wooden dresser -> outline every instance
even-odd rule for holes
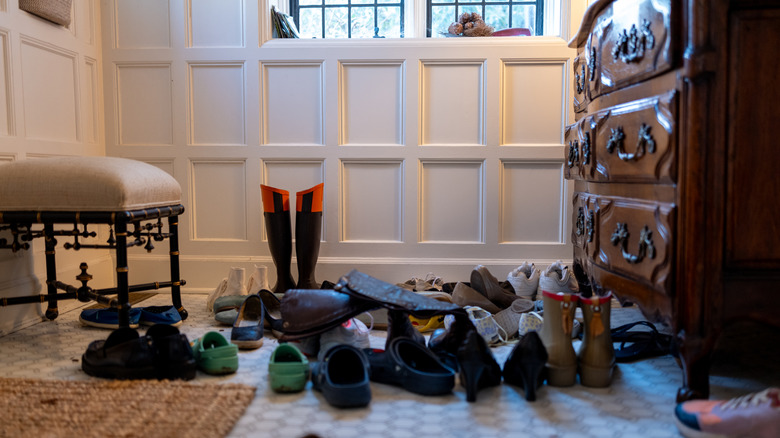
[[[574,181],[572,231],[574,270],[581,284],[599,295],[611,290],[620,300],[637,303],[649,319],[670,322],[675,331],[683,367],[683,380],[677,399],[708,398],[710,361],[717,339],[730,324],[743,318],[780,326],[780,164],[777,159],[780,142],[774,130],[780,125],[780,0],[598,0],[587,10],[580,31],[569,44],[578,51],[573,63],[575,123],[566,128],[566,177]]]

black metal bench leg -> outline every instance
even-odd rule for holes
[[[129,328],[129,285],[127,255],[127,222],[120,220],[115,224],[116,248],[116,261],[117,283],[117,297],[121,307],[119,310],[119,328]]]
[[[49,223],[44,225],[45,252],[46,272],[46,279],[48,299],[47,309],[45,315],[49,320],[53,320],[57,318],[58,314],[57,287],[56,288],[57,276],[55,249],[57,243],[53,234],[53,224]]]
[[[171,289],[172,304],[177,310],[182,320],[186,320],[188,316],[187,310],[183,308],[181,300],[181,293],[180,289],[182,284],[180,272],[178,238],[178,216],[169,216],[168,219],[169,230],[170,264],[171,280],[172,284]]]

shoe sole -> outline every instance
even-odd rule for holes
[[[121,367],[95,367],[86,362],[82,355],[82,370],[87,374],[94,377],[96,377],[123,380],[144,379],[157,379],[157,371],[153,366],[135,369],[129,369]]]
[[[79,317],[79,320],[83,325],[88,326],[107,329],[118,329],[120,324],[112,324],[102,323],[86,320]],[[136,329],[140,326],[137,322],[134,324],[129,324],[129,328]]]
[[[254,341],[242,341],[232,340],[230,341],[240,349],[255,349],[260,348],[263,344],[263,340],[261,337],[261,339]]]
[[[156,322],[154,321],[140,321],[139,324],[142,325],[147,326],[151,326],[156,324],[160,324],[169,325],[173,327],[178,327],[182,325],[183,321],[182,322],[181,320],[174,323],[165,322],[161,321]],[[131,328],[133,328],[132,325]]]

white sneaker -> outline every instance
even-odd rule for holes
[[[207,298],[207,309],[210,316],[214,316],[213,305],[216,299],[222,296],[233,295],[247,295],[247,290],[244,284],[245,269],[238,267],[232,267],[227,278],[223,279],[214,291],[211,292]]]
[[[359,349],[370,348],[369,331],[365,324],[356,318],[352,318],[336,327],[325,332],[320,335],[320,346],[318,358],[321,362],[329,349],[337,345],[346,344],[353,346]]]
[[[263,265],[255,265],[254,272],[251,274],[247,283],[247,293],[252,294],[257,294],[261,289],[270,290],[270,286],[268,281],[267,272],[267,267]]]
[[[530,300],[535,300],[539,283],[540,272],[533,263],[528,263],[527,261],[522,264],[508,273],[507,280],[512,286],[516,294],[517,295]]]
[[[577,281],[572,272],[566,267],[560,259],[552,264],[541,274],[537,291],[539,295],[545,290],[554,294],[561,292],[569,294],[578,293],[579,289]]]

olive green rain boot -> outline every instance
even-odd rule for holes
[[[542,292],[544,305],[543,324],[541,334],[542,341],[548,353],[548,360],[546,366],[548,385],[560,387],[571,386],[576,382],[577,370],[577,357],[572,344],[572,336],[573,322],[578,300],[578,295],[560,292],[555,294],[546,290]]]
[[[290,192],[261,184],[261,191],[264,213],[264,219],[269,248],[276,268],[276,284],[272,291],[276,293],[282,293],[296,286],[291,274],[292,240],[291,221],[289,207],[289,193]]]
[[[584,322],[584,331],[583,340],[578,353],[580,381],[582,385],[590,387],[606,387],[611,384],[615,362],[615,354],[610,332],[611,293],[602,297],[595,296],[588,298],[580,297],[580,306],[582,310]]]
[[[322,183],[309,189],[296,193],[296,213],[295,242],[298,276],[297,289],[317,289],[321,286],[315,281],[315,271],[321,239],[321,234],[324,184]]]

